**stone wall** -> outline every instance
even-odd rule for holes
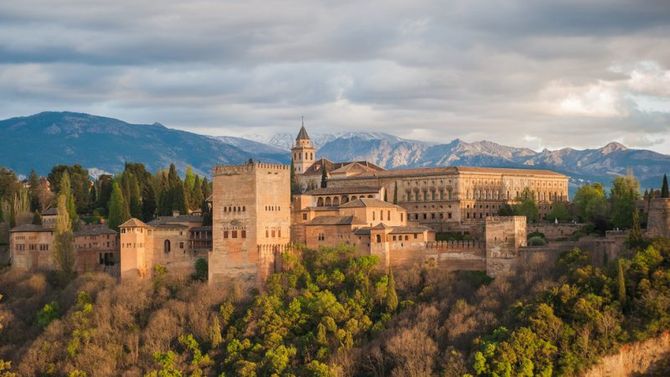
[[[643,373],[652,373],[650,369],[654,364],[667,359],[670,355],[670,333],[664,332],[661,336],[644,341],[625,345],[621,348],[617,354],[604,357],[599,363],[584,374],[583,377],[599,377],[603,376],[614,377],[626,377],[639,375]]]
[[[538,224],[528,224],[527,229],[528,234],[538,232],[544,234],[547,240],[552,241],[564,239],[568,238],[573,235],[576,231],[580,230],[585,224],[571,224],[573,223],[566,224],[558,223],[560,224],[548,223],[540,223]]]
[[[486,256],[486,271],[488,275],[494,277],[501,274],[511,273],[516,265],[519,254],[519,249],[526,246],[526,218],[523,216],[514,216],[504,217],[487,217],[485,228]]]

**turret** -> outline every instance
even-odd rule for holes
[[[302,174],[314,164],[315,160],[315,149],[310,139],[304,126],[304,122],[303,120],[301,128],[295,142],[295,144],[291,150],[293,163],[296,174]]]

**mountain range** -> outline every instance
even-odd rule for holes
[[[254,136],[243,137],[221,136],[214,137],[168,128],[160,124],[132,124],[116,119],[72,112],[44,112],[35,115],[13,118],[0,121],[0,166],[6,166],[24,175],[34,169],[41,174],[47,174],[53,165],[78,163],[96,172],[119,172],[126,161],[141,162],[154,171],[174,163],[182,172],[188,165],[201,174],[208,174],[215,164],[237,164],[252,159],[272,162],[289,163],[289,150],[295,136],[286,132],[268,137]],[[377,132],[348,132],[328,134],[311,134],[312,140],[318,149],[317,155],[334,161],[367,160],[388,169],[397,168],[461,165],[474,166],[538,168],[555,170],[570,176],[573,187],[582,183],[599,181],[608,184],[614,176],[632,173],[641,181],[642,187],[658,187],[663,174],[670,171],[670,156],[647,150],[631,149],[613,141],[601,148],[580,150],[569,148],[536,152],[530,149],[506,146],[489,141],[468,142],[458,139],[443,144],[412,140]]]

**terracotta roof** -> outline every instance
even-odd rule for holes
[[[40,225],[30,224],[24,224],[15,227],[10,230],[10,232],[51,232],[55,231],[53,229],[45,228]]]
[[[87,225],[80,226],[80,229],[73,233],[75,236],[96,235],[102,235],[106,234],[115,235],[118,233],[114,230],[110,229],[107,225],[103,224],[91,224]]]
[[[362,224],[362,222],[357,218],[353,216],[318,216],[311,220],[310,222],[306,223],[307,226],[312,225],[343,225]]]
[[[349,208],[370,207],[393,208],[399,207],[391,203],[386,202],[381,200],[369,198],[360,198],[362,199],[357,199],[340,205],[340,208]]]
[[[303,194],[308,195],[325,195],[348,194],[374,193],[378,193],[381,189],[379,187],[363,186],[356,186],[354,187],[335,187],[319,188],[308,191]]]
[[[529,176],[536,175],[548,175],[556,177],[567,178],[565,175],[549,170],[534,169],[512,168],[473,167],[450,166],[448,167],[431,167],[407,169],[386,170],[369,173],[364,173],[354,178],[359,179],[363,178],[394,177],[406,177],[427,176],[444,175],[448,174],[455,175],[462,173],[496,174],[507,175]]]
[[[421,233],[427,230],[428,231],[433,231],[432,228],[426,227],[428,226],[414,225],[410,225],[408,226],[398,226],[392,227],[391,234],[408,233]]]
[[[301,140],[310,140],[310,139],[304,126],[305,125],[302,125],[300,130],[299,133],[296,138],[296,141]]]
[[[376,165],[366,161],[359,161],[339,162],[335,163],[325,158],[320,159],[315,161],[302,175],[322,175],[322,166],[325,166],[328,172],[332,172],[339,169],[352,164],[358,164],[367,168],[367,170],[371,173],[379,171],[384,171],[384,169]]]
[[[147,227],[147,224],[138,219],[134,218],[132,218],[118,226],[121,227]]]

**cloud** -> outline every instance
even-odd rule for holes
[[[670,49],[665,47],[670,29],[670,6],[662,0],[640,2],[619,0],[569,1],[481,1],[393,0],[353,1],[251,0],[239,2],[165,0],[160,2],[121,0],[100,3],[81,0],[30,0],[0,3],[0,118],[48,110],[84,111],[144,123],[160,122],[168,126],[217,135],[241,135],[253,133],[295,132],[301,114],[314,132],[354,130],[387,132],[406,137],[445,142],[457,137],[467,140],[488,139],[507,144],[534,148],[571,146],[594,147],[615,140],[668,152],[670,100]]]

